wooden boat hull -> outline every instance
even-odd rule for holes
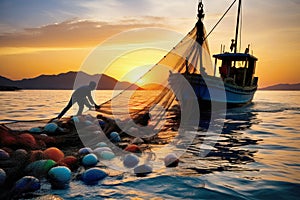
[[[176,76],[183,75],[193,89],[201,107],[206,106],[212,102],[222,104],[227,104],[228,107],[237,107],[245,105],[251,102],[257,89],[257,86],[252,86],[242,87],[232,84],[223,82],[222,78],[205,75],[207,76],[202,76],[198,74],[173,74],[170,76],[175,76],[171,80],[175,81],[177,80]],[[182,90],[179,92],[183,93],[186,91]],[[170,82],[171,86],[174,85],[172,82]],[[181,94],[185,97],[187,95]]]

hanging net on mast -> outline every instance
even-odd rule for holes
[[[198,21],[193,29],[155,65],[150,68],[147,72],[140,77],[137,81],[152,85],[149,91],[147,90],[133,90],[133,85],[122,91],[122,85],[116,85],[115,88],[116,93],[113,98],[101,104],[101,108],[97,111],[101,114],[106,117],[112,118],[116,120],[128,120],[134,123],[139,123],[139,120],[143,120],[143,115],[150,113],[152,126],[154,128],[162,127],[165,121],[166,114],[172,106],[178,104],[179,94],[182,94],[182,90],[186,90],[186,83],[179,82],[176,84],[170,85],[170,74],[176,74],[180,75],[185,73],[190,74],[194,73],[201,74],[212,74],[212,68],[207,40],[204,40],[206,35],[204,26],[202,20],[204,16],[202,3],[200,1],[198,8]],[[147,97],[141,95],[141,93],[147,95]],[[129,123],[128,127],[133,125]]]

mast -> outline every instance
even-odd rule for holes
[[[198,20],[196,24],[197,31],[196,40],[200,46],[200,48],[198,48],[199,53],[200,57],[199,55],[200,74],[204,75],[205,73],[205,68],[203,66],[203,57],[202,59],[203,54],[202,50],[202,46],[204,42],[205,35],[204,26],[202,21],[205,15],[204,12],[202,0],[200,0],[198,6],[198,15],[197,13]]]
[[[204,12],[202,0],[200,0],[198,6],[198,15],[197,13],[198,20],[196,24],[197,29],[197,33],[196,40],[201,46],[203,44],[205,35],[204,30],[204,26],[202,20],[203,20],[205,15]]]
[[[242,0],[239,0],[238,6],[237,21],[236,27],[235,38],[235,44],[234,53],[237,53],[237,47],[238,35],[239,31],[240,17],[241,3]]]

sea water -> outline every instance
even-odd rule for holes
[[[224,127],[213,147],[217,150],[208,153],[205,157],[200,157],[197,153],[197,148],[189,148],[185,154],[180,158],[181,162],[177,168],[162,168],[145,177],[137,177],[131,172],[119,172],[108,169],[110,176],[97,185],[88,186],[79,181],[72,181],[69,188],[65,190],[52,190],[50,185],[45,180],[39,194],[55,194],[67,199],[132,199],[136,198],[145,199],[268,199],[272,198],[281,199],[298,199],[300,192],[300,91],[257,91],[252,104],[241,108],[229,109],[224,120]],[[54,117],[61,111],[68,101],[72,91],[38,90],[25,90],[13,92],[1,92],[0,100],[1,104],[0,115],[1,122],[24,120],[46,119]],[[95,97],[98,104],[111,98],[112,91],[97,91]],[[69,111],[67,115],[75,114],[76,108]]]

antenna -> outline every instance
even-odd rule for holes
[[[236,27],[235,40],[235,44],[234,53],[238,52],[237,51],[237,46],[238,36],[239,28],[240,18],[241,4],[241,0],[239,0],[238,7],[237,22]]]

